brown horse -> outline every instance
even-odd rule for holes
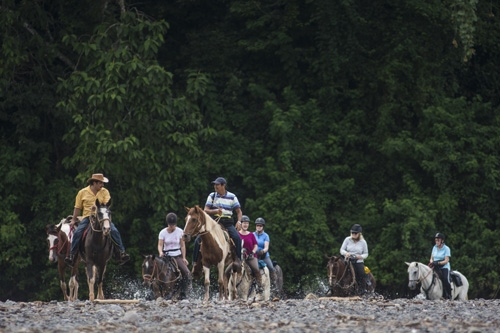
[[[64,261],[65,256],[69,253],[71,243],[69,239],[70,229],[69,223],[71,220],[72,216],[69,216],[64,219],[57,225],[46,225],[47,240],[49,248],[49,261],[58,263],[58,269],[60,285],[65,301],[76,301],[78,297],[78,290],[79,286],[78,279],[78,270],[79,258],[77,258],[73,267],[68,266]],[[65,273],[67,268],[69,268],[71,273],[69,281],[69,295],[68,292],[68,287],[65,280]]]
[[[209,297],[210,275],[210,267],[216,266],[218,270],[219,300],[228,299],[227,280],[224,279],[224,267],[232,263],[231,254],[231,249],[234,254],[234,248],[226,231],[223,230],[220,224],[215,221],[198,206],[191,208],[186,208],[187,212],[186,221],[183,237],[184,241],[188,242],[194,237],[200,234],[201,242],[200,250],[201,254],[201,262],[203,266],[205,291],[204,302],[208,301]],[[236,276],[237,266],[233,264],[232,269],[233,273],[231,278],[236,282]],[[232,286],[236,286],[235,282]]]
[[[342,256],[334,256],[325,258],[329,259],[327,265],[329,289],[328,294],[330,296],[350,296],[359,294],[360,292],[358,285],[356,282],[356,277],[354,268],[352,264],[349,260],[345,260]],[[376,282],[372,273],[371,272],[367,274],[371,285],[367,286],[367,292],[371,293],[375,290]]]
[[[90,219],[89,227],[86,235],[84,241],[80,242],[80,258],[85,262],[88,286],[89,290],[89,298],[92,302],[95,298],[94,289],[96,283],[98,287],[97,299],[104,299],[103,286],[103,282],[107,264],[113,253],[113,245],[110,234],[111,226],[111,212],[109,208],[111,204],[111,200],[105,204],[101,204],[97,199],[95,205],[92,209]]]
[[[165,257],[161,258],[154,255],[145,255],[142,267],[142,274],[145,287],[151,288],[154,294],[155,298],[162,297],[166,299],[178,299],[180,292],[180,286],[179,282],[182,277],[181,273],[177,266],[175,260],[170,257]]]

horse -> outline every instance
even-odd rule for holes
[[[95,297],[94,289],[96,283],[98,287],[97,299],[104,299],[103,284],[107,263],[113,254],[113,243],[110,235],[111,227],[111,212],[109,208],[111,204],[111,200],[105,204],[101,204],[97,198],[95,204],[92,208],[88,230],[84,237],[84,241],[80,242],[79,254],[81,258],[85,263],[88,287],[89,289],[89,298],[92,302]]]
[[[182,277],[181,273],[178,268],[176,262],[170,257],[159,257],[153,254],[154,255],[143,255],[144,259],[142,266],[142,274],[144,286],[152,289],[155,298],[162,297],[166,299],[178,299],[180,292],[180,285],[178,282]]]
[[[224,267],[232,263],[232,269],[233,289],[236,285],[236,272],[239,268],[234,262],[230,255],[232,251],[234,258],[234,246],[231,242],[227,232],[223,230],[220,224],[215,221],[197,205],[192,208],[186,208],[187,211],[186,222],[183,235],[184,242],[189,242],[193,237],[200,236],[201,240],[200,253],[201,251],[201,262],[203,267],[205,292],[204,298],[204,302],[207,302],[209,298],[210,276],[210,267],[216,266],[218,271],[219,297],[220,301],[228,298],[227,282],[224,277]]]
[[[437,273],[431,268],[424,264],[418,262],[406,263],[408,266],[409,282],[408,286],[411,290],[415,290],[418,283],[421,283],[421,291],[428,300],[437,300],[441,298],[443,294],[443,287],[442,282]],[[462,283],[459,287],[451,278],[452,294],[452,300],[456,299],[461,300],[467,300],[469,296],[467,296],[469,285],[468,281],[464,275],[457,271],[452,271],[451,275],[455,274],[459,276]]]
[[[72,216],[68,216],[67,218],[61,220],[59,224],[55,225],[51,224],[46,226],[47,239],[49,250],[49,261],[55,263],[57,260],[60,285],[65,301],[76,301],[78,297],[78,290],[79,286],[78,279],[78,270],[79,258],[77,258],[73,267],[71,267],[64,262],[65,256],[69,253],[71,244],[70,237],[70,230],[69,221],[71,221]],[[65,275],[67,267],[70,269],[69,290],[69,295],[68,292],[68,287],[65,280]]]
[[[334,256],[330,257],[326,256],[328,260],[327,266],[329,290],[327,294],[329,296],[338,296],[342,297],[355,295],[360,293],[359,287],[356,281],[356,277],[354,268],[352,264],[349,260],[345,260],[342,256]],[[370,284],[366,286],[366,291],[369,293],[373,293],[376,286],[376,280],[371,272],[367,274]]]
[[[237,299],[238,298],[244,301],[251,299],[255,299],[257,296],[256,290],[257,288],[257,283],[255,279],[252,274],[251,268],[244,259],[241,266],[241,272],[236,273],[236,281],[232,279],[228,279],[228,289],[233,292],[229,292],[229,300]],[[268,267],[264,265],[264,267],[260,269],[263,290],[262,295],[259,296],[259,300],[266,301],[270,300],[271,288],[270,275]],[[232,285],[236,282],[235,286]],[[226,274],[228,271],[226,269]],[[227,268],[230,269],[231,267]]]

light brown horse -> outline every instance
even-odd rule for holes
[[[326,256],[328,260],[327,266],[329,290],[327,295],[330,296],[341,296],[340,297],[356,295],[360,292],[358,284],[356,282],[356,276],[354,268],[352,264],[349,260],[345,260],[342,256],[334,256],[330,257]],[[376,283],[375,278],[371,272],[367,274],[371,285],[366,287],[368,293],[372,293],[375,289]]]
[[[215,221],[197,205],[191,209],[186,207],[187,213],[183,237],[184,241],[189,242],[193,237],[200,236],[201,240],[200,252],[201,254],[201,262],[203,266],[205,291],[204,302],[207,302],[209,298],[210,276],[210,267],[216,266],[218,271],[219,296],[219,300],[228,299],[227,280],[224,279],[224,267],[232,263],[231,254],[231,249],[234,253],[234,246],[231,242],[227,232],[223,230],[220,224]],[[237,266],[233,264],[232,267],[233,273],[231,277],[235,282],[236,276]],[[232,285],[236,287],[236,282]]]
[[[80,242],[80,258],[85,262],[88,286],[89,290],[89,300],[93,301],[95,297],[95,283],[98,288],[97,299],[104,299],[103,286],[103,282],[107,264],[113,253],[113,245],[110,234],[111,226],[111,212],[109,208],[111,204],[111,199],[107,204],[102,204],[96,199],[96,203],[91,212],[89,227],[85,239]]]
[[[69,239],[70,229],[69,223],[71,220],[72,216],[69,216],[64,219],[57,225],[46,225],[47,240],[49,249],[49,261],[58,263],[58,269],[60,286],[63,293],[64,301],[76,301],[78,298],[78,291],[79,287],[78,278],[78,270],[79,258],[77,258],[73,267],[71,267],[64,262],[64,258],[69,252],[71,244]],[[69,290],[69,295],[68,292],[68,286],[65,280],[65,273],[68,268],[70,269]]]

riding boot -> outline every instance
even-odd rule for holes
[[[122,265],[128,261],[129,259],[130,261],[130,257],[125,251],[121,251],[123,252],[120,252],[120,260],[119,264]]]
[[[75,255],[71,253],[64,259],[64,260],[66,264],[72,268],[73,268],[75,259]]]

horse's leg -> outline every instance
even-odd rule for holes
[[[224,260],[220,261],[217,266],[218,270],[218,275],[219,293],[219,301],[226,299],[227,299],[227,286],[224,282]]]
[[[79,287],[78,280],[78,267],[79,261],[78,257],[75,263],[75,264],[71,270],[70,274],[69,287],[70,291],[69,298],[70,301],[76,301],[78,298],[78,291]]]
[[[66,265],[64,262],[64,258],[58,257],[58,269],[60,284],[61,289],[63,293],[64,301],[68,301],[69,297],[68,296],[67,286],[65,280],[65,275]]]
[[[94,300],[95,295],[94,295],[95,275],[94,267],[96,267],[91,263],[87,263],[86,267],[87,279],[88,286],[89,292],[89,300],[92,301]],[[87,261],[90,261],[88,258]]]
[[[204,302],[206,302],[209,300],[209,296],[210,278],[210,268],[208,267],[203,266],[204,276],[205,277],[204,281],[205,291]]]
[[[97,298],[100,299],[104,299],[103,286],[104,277],[106,269],[106,264],[104,267],[96,272],[96,274],[98,277],[98,294]]]

